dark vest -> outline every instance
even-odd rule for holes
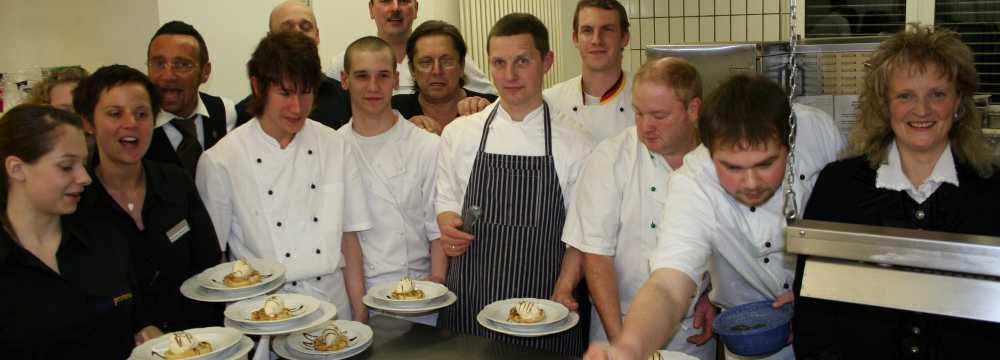
[[[204,137],[201,142],[205,151],[210,148],[221,139],[226,133],[226,113],[224,104],[221,98],[213,96],[203,93],[199,93],[201,100],[204,104],[209,114],[208,118],[203,117]],[[145,156],[146,159],[175,164],[181,166],[180,161],[162,126],[154,129],[150,146]]]

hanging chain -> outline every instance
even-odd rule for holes
[[[785,189],[784,194],[784,207],[783,211],[786,219],[793,220],[797,218],[798,207],[795,193],[793,186],[795,179],[795,164],[796,142],[797,122],[794,111],[790,111],[788,120],[790,127],[788,138],[789,147],[784,184]],[[796,54],[798,42],[798,35],[796,31],[797,14],[797,7],[796,0],[789,0],[789,55],[788,66],[790,67],[788,83],[789,87],[788,101],[790,108],[793,104],[793,100],[796,95],[798,82],[797,79],[798,67],[796,63]]]

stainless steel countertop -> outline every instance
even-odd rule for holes
[[[374,342],[367,350],[351,359],[454,359],[467,360],[490,359],[513,359],[522,360],[545,359],[577,359],[573,357],[502,343],[483,337],[453,334],[448,331],[391,317],[379,315],[370,318],[369,324],[374,332]]]

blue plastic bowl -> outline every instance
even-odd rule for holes
[[[790,324],[793,314],[793,309],[790,303],[778,309],[771,308],[772,301],[762,301],[737,306],[721,313],[713,322],[714,331],[721,336],[728,350],[736,354],[746,356],[755,356],[771,354],[777,352],[787,345],[787,341],[790,334]]]

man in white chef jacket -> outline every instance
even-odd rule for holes
[[[794,279],[795,257],[784,252],[784,177],[789,149],[788,136],[791,130],[788,121],[789,112],[794,111],[797,121],[793,188],[800,217],[816,178],[823,167],[834,160],[843,143],[831,118],[817,109],[799,105],[789,107],[785,93],[777,84],[761,76],[737,75],[723,83],[702,105],[699,132],[703,144],[685,157],[683,167],[670,176],[662,218],[658,225],[658,243],[650,258],[651,276],[643,285],[630,306],[622,332],[612,346],[592,345],[585,359],[643,359],[667,340],[679,326],[703,279],[701,275],[709,271],[713,287],[710,294],[711,301],[724,309],[758,301],[772,301],[775,308],[794,301],[791,286]],[[776,353],[760,358],[775,359],[795,359],[790,344]],[[727,359],[744,358],[726,351]]]
[[[635,125],[600,143],[588,157],[573,195],[562,237],[563,242],[585,253],[584,270],[593,303],[590,342],[601,342],[619,339],[623,315],[627,312],[633,296],[649,275],[648,256],[656,246],[657,223],[660,223],[668,178],[683,164],[683,157],[698,146],[697,123],[701,101],[701,80],[696,68],[681,58],[663,58],[645,63],[636,74],[631,103],[635,109]],[[686,315],[680,329],[671,339],[665,349],[684,353],[704,360],[714,360],[716,355],[710,327],[703,324],[694,325],[694,312],[692,308]],[[714,311],[704,295],[699,304],[705,310]]]
[[[581,75],[577,76],[546,89],[544,93],[555,109],[564,113],[579,123],[588,131],[596,143],[618,134],[624,129],[634,124],[634,114],[631,102],[632,96],[632,76],[622,69],[623,50],[629,43],[629,23],[626,9],[616,0],[581,0],[577,5],[574,16],[572,38],[574,44],[579,52],[582,68]]]
[[[440,233],[433,206],[435,190],[435,169],[439,145],[439,137],[417,127],[392,110],[391,105],[392,92],[397,83],[396,62],[390,47],[386,42],[376,37],[368,36],[353,42],[346,50],[345,70],[340,79],[351,95],[352,120],[339,130],[352,145],[358,158],[368,204],[373,214],[373,228],[358,233],[364,256],[365,288],[384,283],[395,283],[406,277],[413,279],[427,279],[443,284],[448,261],[439,244]],[[435,314],[405,319],[434,326],[436,322]]]
[[[196,183],[214,224],[222,247],[228,247],[231,258],[264,258],[278,261],[287,267],[284,291],[307,294],[336,305],[338,318],[365,321],[368,314],[360,299],[364,294],[361,251],[356,232],[371,229],[364,188],[352,148],[345,138],[332,129],[307,118],[322,72],[315,42],[299,32],[271,33],[260,41],[247,66],[254,96],[249,108],[255,117],[226,136],[214,147],[205,152],[199,162]]]
[[[377,30],[377,36],[387,42],[392,48],[397,60],[397,70],[399,74],[399,85],[393,94],[409,94],[414,93],[414,82],[408,66],[408,60],[405,49],[407,41],[412,31],[412,27],[417,15],[419,4],[417,0],[369,0],[369,16],[375,23]],[[467,57],[465,63],[465,88],[480,93],[496,93],[488,79],[482,71],[477,68],[471,57]],[[344,53],[342,52],[333,57],[333,65],[328,75],[335,78],[339,77],[344,67]]]

